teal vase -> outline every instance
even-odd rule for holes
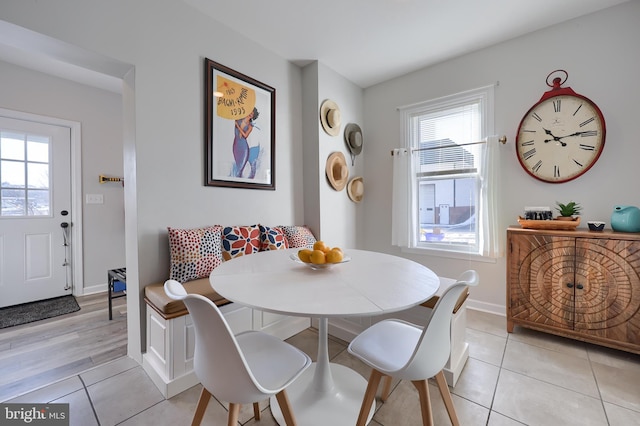
[[[630,206],[615,206],[611,218],[611,226],[614,231],[625,232],[640,232],[640,210],[638,207]]]

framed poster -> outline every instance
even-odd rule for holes
[[[275,190],[275,89],[267,85],[209,59],[205,59],[205,185],[255,189]]]

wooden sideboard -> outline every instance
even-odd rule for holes
[[[600,232],[579,229],[567,231],[525,229],[515,226],[507,230],[507,331],[511,333],[516,325],[640,354],[640,233],[624,233],[607,230]]]

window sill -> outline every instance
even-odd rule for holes
[[[405,253],[446,258],[470,260],[473,261],[487,263],[497,263],[497,259],[495,258],[483,256],[475,253],[468,253],[457,251],[453,251],[431,248],[401,248],[401,252]]]

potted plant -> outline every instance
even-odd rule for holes
[[[556,203],[558,207],[556,209],[561,214],[556,219],[563,220],[574,220],[574,216],[579,216],[582,208],[578,203],[571,201],[569,203],[565,204],[557,202]]]

